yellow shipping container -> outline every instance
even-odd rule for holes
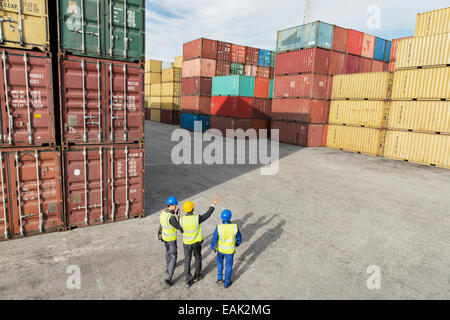
[[[145,108],[150,108],[150,98],[149,96],[145,96],[144,105]]]
[[[382,147],[385,131],[379,129],[359,127],[354,127],[334,125],[328,125],[327,146],[329,148],[340,149],[348,151],[378,156],[382,154]]]
[[[450,64],[450,33],[442,34],[417,38],[417,37],[399,41],[396,62],[396,69],[420,67],[425,66],[447,65]]]
[[[174,67],[178,68],[182,68],[183,58],[183,56],[177,56],[179,57],[175,57],[174,62]]]
[[[161,73],[162,71],[162,61],[149,59],[151,60],[146,60],[145,65],[145,72],[150,72]]]
[[[437,133],[435,132],[450,134],[450,101],[392,101],[390,107],[388,125],[388,129],[399,129]]]
[[[383,157],[398,160],[406,160],[412,162],[438,166],[446,168],[450,168],[450,135],[431,134],[402,131],[387,131]]]
[[[419,13],[417,17],[416,24],[415,36],[418,37],[426,36],[445,33],[450,33],[450,7],[423,13]]]
[[[180,108],[181,97],[161,97],[161,109],[166,110],[179,110]]]
[[[372,73],[363,73],[351,74],[337,75],[333,77],[332,95],[332,99],[365,99],[384,100],[390,98],[392,88],[393,74],[389,72],[374,72]]]
[[[25,1],[15,0],[10,0],[6,1],[2,0],[0,3],[0,45],[13,48],[24,49],[29,49],[38,48],[43,51],[49,50],[49,34],[48,9],[46,0],[29,0]],[[21,9],[19,14],[19,3]]]
[[[145,83],[145,84],[149,85],[150,84],[161,83],[162,78],[162,74],[161,73],[147,72],[146,72],[144,77]]]
[[[401,70],[395,72],[392,94],[392,100],[417,99],[424,99],[433,100],[450,99],[450,67],[442,67],[440,68],[431,68],[421,69]]]
[[[161,88],[162,86],[161,92],[161,96],[167,97],[180,96],[181,96],[181,82],[170,82],[166,83],[162,83]]]
[[[163,83],[168,82],[180,82],[181,80],[181,68],[170,68],[162,70],[162,81]]]
[[[159,83],[155,84],[151,84],[150,87],[150,95],[153,96],[161,96],[161,89],[162,85]]]
[[[160,122],[161,120],[161,111],[156,109],[151,109],[150,112],[150,120],[153,121]]]
[[[329,116],[329,123],[336,125],[348,125],[372,127],[380,128],[383,126],[387,107],[387,102],[383,101],[372,101],[368,100],[362,101],[340,100],[331,101]]]
[[[161,97],[157,96],[159,97],[152,96],[151,98],[150,96],[150,108],[153,109],[159,109],[157,110],[161,109]]]

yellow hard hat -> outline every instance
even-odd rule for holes
[[[186,201],[183,205],[183,211],[186,211],[184,212],[189,213],[193,211],[194,207],[194,203],[191,201]]]

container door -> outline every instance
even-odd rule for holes
[[[7,166],[6,165],[7,154],[1,151],[0,152],[0,174],[1,178],[0,201],[0,240],[8,239],[11,235],[11,221],[9,204],[8,183],[9,179],[6,171]]]
[[[106,175],[105,148],[86,148],[68,151],[65,152],[65,160],[66,200],[67,225],[72,226],[84,226],[100,224],[106,221],[106,208],[105,204],[106,198]]]
[[[144,140],[143,103],[143,71],[137,64],[116,64],[111,63],[106,66],[107,70],[106,85],[106,101],[105,105],[106,109],[107,136],[109,141],[116,143],[131,142],[138,142]]]
[[[51,145],[55,145],[55,131],[53,97],[51,69],[51,60],[41,54],[39,55],[28,52],[15,51],[2,51],[1,56],[1,75],[0,75],[2,111],[2,142],[3,146]]]
[[[12,209],[12,215],[14,222],[14,234],[21,236],[58,230],[64,226],[62,211],[61,182],[60,157],[59,152],[53,151],[40,151],[36,149],[32,150],[9,152],[8,155],[11,187]]]
[[[105,3],[105,23],[106,55],[113,59],[118,57],[135,61],[144,58],[145,54],[145,45],[144,41],[145,33],[144,27],[145,15],[145,5],[143,0],[107,0]]]
[[[90,55],[99,56],[105,54],[104,43],[104,23],[103,0],[67,0],[65,1],[57,1],[59,8],[59,23],[60,49],[68,51],[68,53],[76,53],[86,55]]]
[[[105,139],[104,126],[105,113],[104,106],[102,108],[102,95],[104,88],[102,78],[104,65],[94,59],[72,58],[61,61],[61,94],[64,123],[63,132],[64,140],[68,142],[85,143],[101,143]]]
[[[144,181],[145,177],[144,172],[144,149],[126,146],[127,147],[111,147],[108,152],[107,156],[108,170],[108,220],[115,221],[123,220],[139,216],[144,214]]]
[[[47,0],[9,0],[0,2],[1,9],[0,14],[0,45],[5,45],[11,47],[23,49],[29,49],[38,48],[44,51],[48,50],[49,42],[47,7]]]

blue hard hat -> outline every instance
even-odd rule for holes
[[[169,197],[166,202],[167,205],[178,205],[178,203],[177,198],[172,196],[173,197]]]
[[[226,222],[230,221],[232,216],[232,212],[229,210],[224,210],[221,215],[222,221]]]

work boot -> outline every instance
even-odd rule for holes
[[[194,281],[197,282],[204,278],[203,274],[200,274],[194,277]]]
[[[216,283],[217,286],[223,285],[223,281],[224,282],[221,278],[221,280],[217,280]]]
[[[228,285],[224,285],[224,288],[227,288],[231,286],[232,284],[231,280],[230,283]]]
[[[186,287],[189,288],[191,287],[194,282],[193,278],[192,280],[191,280],[187,282],[186,283]]]
[[[165,279],[167,280],[164,280],[164,282],[168,287],[169,285],[169,287],[174,285],[173,281],[169,280]]]

